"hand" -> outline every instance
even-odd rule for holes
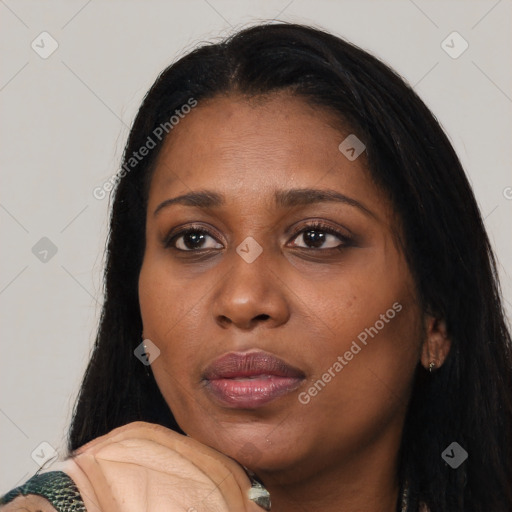
[[[243,468],[237,462],[221,453],[194,440],[161,426],[142,422],[135,422],[117,429],[83,446],[73,454],[72,458],[65,462],[62,470],[71,476],[80,490],[88,512],[263,512],[262,508],[249,499],[248,492],[252,484]]]

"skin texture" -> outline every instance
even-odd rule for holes
[[[16,498],[10,503],[1,507],[3,512],[57,512],[55,508],[51,505],[49,501],[39,496],[33,495],[26,496],[20,496]]]
[[[304,511],[394,511],[398,492],[396,473],[398,447],[415,368],[434,360],[439,368],[450,349],[443,322],[421,313],[412,276],[392,233],[399,226],[387,198],[371,181],[363,155],[351,162],[337,148],[351,130],[342,131],[330,112],[309,105],[299,98],[281,93],[251,100],[234,95],[202,102],[173,129],[159,156],[149,192],[145,254],[139,281],[139,296],[145,336],[162,351],[152,364],[154,376],[179,425],[187,434],[248,466],[261,478],[272,496],[272,511]],[[203,370],[216,358],[230,351],[265,350],[303,371],[305,378],[299,388],[257,409],[232,409],[219,404],[209,393],[202,379]],[[359,202],[366,210],[342,202],[326,201],[282,207],[274,204],[275,191],[308,188],[335,191]],[[187,193],[207,189],[226,196],[224,205],[211,208],[174,204],[153,212],[164,201]],[[374,325],[394,305],[401,310],[384,324],[349,362],[344,356],[361,333]],[[210,231],[199,247],[187,236],[174,239],[174,246],[165,247],[165,237],[189,226]],[[320,230],[324,240],[315,245],[302,231],[314,219],[341,233],[341,238]],[[235,250],[249,236],[264,250],[251,264],[244,260]],[[303,394],[331,368],[331,378],[306,404]],[[346,363],[340,372],[332,369],[340,355]]]

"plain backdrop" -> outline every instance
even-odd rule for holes
[[[63,454],[70,412],[90,351],[102,302],[101,276],[108,215],[108,199],[94,199],[92,191],[117,172],[129,127],[144,94],[162,69],[201,42],[218,39],[242,27],[270,19],[304,23],[326,29],[353,42],[384,60],[412,84],[445,128],[471,180],[497,255],[508,317],[512,310],[512,248],[510,230],[512,207],[511,143],[512,139],[512,43],[511,39],[512,5],[510,0],[455,1],[403,0],[390,1],[278,0],[273,1],[219,0],[137,1],[93,0],[40,1],[0,0],[2,66],[0,72],[1,186],[0,209],[2,240],[0,275],[1,340],[0,375],[0,494],[33,475],[38,467],[32,453],[49,449],[45,442]],[[57,48],[47,59],[40,56],[57,44]],[[467,42],[468,48],[454,59]]]

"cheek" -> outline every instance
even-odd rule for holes
[[[144,334],[149,338],[154,337],[154,341],[162,341],[174,338],[175,334],[194,324],[194,315],[206,290],[201,290],[201,283],[184,280],[182,276],[178,273],[161,257],[152,256],[151,253],[146,257],[142,266],[139,278],[139,301],[144,330]]]
[[[151,370],[158,386],[165,400],[175,415],[180,416],[180,411],[188,409],[185,398],[188,394],[184,387],[191,373],[190,366],[194,354],[197,354],[197,347],[192,340],[197,339],[194,330],[194,306],[200,300],[195,297],[194,289],[188,289],[185,283],[181,283],[174,275],[169,275],[169,266],[156,264],[146,257],[142,266],[139,278],[139,301],[143,327],[144,337],[149,339],[160,349],[160,355],[151,363]]]
[[[199,311],[201,307],[201,300],[205,293],[201,288],[200,283],[185,282],[169,270],[169,266],[154,264],[145,259],[139,278],[139,299],[144,335],[157,345],[160,351],[160,356],[153,362],[152,367],[153,372],[158,382],[158,376],[167,374],[166,378],[179,379],[181,374],[186,372],[190,373],[190,368],[199,351],[203,338],[199,329],[204,323],[199,318]]]
[[[332,287],[325,286],[321,294],[315,286],[303,287],[303,300],[312,315],[309,333],[313,324],[318,331],[314,338],[305,339],[307,346],[308,360],[313,370],[308,383],[299,399],[303,406],[308,422],[325,416],[331,426],[334,422],[343,427],[344,432],[361,432],[370,426],[390,419],[397,410],[407,404],[415,369],[419,358],[421,343],[421,316],[410,279],[404,279],[403,267],[396,273],[389,264],[384,269],[377,265],[367,267],[364,272],[353,272],[337,280]]]
[[[326,437],[339,437],[339,446],[359,446],[405,413],[415,370],[419,356],[421,333],[415,302],[406,296],[396,300],[391,296],[373,300],[346,299],[345,305],[352,304],[336,316],[338,336],[332,337],[330,342],[310,349],[315,371],[299,398],[302,405],[305,421],[319,423],[323,417]]]

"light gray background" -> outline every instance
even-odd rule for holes
[[[145,92],[163,68],[199,42],[224,36],[243,26],[272,18],[316,25],[348,39],[382,58],[406,78],[432,109],[448,133],[470,177],[498,257],[508,316],[512,310],[512,248],[510,230],[512,209],[511,140],[512,54],[511,34],[512,4],[510,0],[456,1],[403,0],[391,1],[278,0],[274,1],[198,0],[158,2],[98,0],[46,1],[0,0],[2,69],[0,73],[2,185],[0,203],[2,238],[0,277],[1,338],[0,455],[0,493],[11,488],[38,470],[30,455],[44,440],[62,453],[71,407],[88,357],[100,311],[103,250],[107,227],[108,199],[96,200],[91,192],[117,171],[128,129]],[[60,46],[48,59],[42,59],[30,46],[43,30],[49,32]],[[455,60],[440,47],[443,40],[455,30],[469,43],[469,48]],[[59,251],[44,264],[31,251],[40,238],[49,237]]]

